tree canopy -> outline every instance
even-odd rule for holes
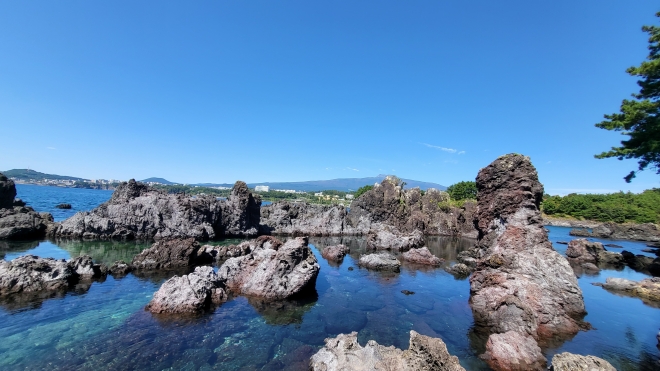
[[[477,189],[475,181],[463,181],[452,185],[448,187],[446,191],[450,195],[451,199],[457,201],[469,199],[476,199],[477,195]]]
[[[374,186],[372,185],[365,185],[367,186],[360,187],[355,194],[355,199],[359,198],[361,195],[374,188]]]
[[[595,125],[596,127],[608,130],[619,131],[624,135],[629,136],[629,139],[621,141],[621,146],[612,148],[594,156],[599,159],[615,157],[620,160],[627,159],[638,159],[638,172],[650,167],[660,174],[660,27],[654,26],[643,26],[641,30],[649,34],[649,44],[648,48],[650,52],[646,60],[636,67],[630,67],[625,71],[632,76],[640,77],[637,83],[640,87],[640,92],[632,95],[634,99],[626,99],[622,102],[619,113],[604,115],[605,120]],[[636,171],[632,171],[623,178],[629,183],[635,177]],[[660,11],[655,15],[660,18]]]

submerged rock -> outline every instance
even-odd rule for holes
[[[535,341],[574,336],[580,329],[581,319],[586,313],[581,289],[567,260],[553,249],[543,225],[539,207],[543,194],[543,187],[539,181],[537,173],[528,157],[515,154],[502,156],[480,171],[477,177],[478,203],[475,222],[479,231],[479,239],[475,248],[478,261],[475,271],[470,278],[471,292],[470,303],[477,326],[484,327],[494,335],[516,331],[526,339],[529,334]],[[534,354],[516,354],[519,359],[491,360],[492,364],[521,363],[534,358]],[[490,353],[491,359],[500,353]]]
[[[441,264],[444,260],[439,258],[435,256],[429,251],[427,247],[423,247],[421,248],[415,248],[408,251],[402,254],[402,258],[406,261],[411,263],[427,265],[437,266]]]
[[[486,352],[481,358],[485,360],[491,368],[496,370],[519,371],[545,370],[546,360],[542,353],[535,339],[529,335],[514,331],[510,331],[502,334],[492,334],[488,339],[486,346]]]
[[[552,359],[552,364],[551,371],[615,371],[617,370],[608,362],[600,358],[591,355],[586,356],[578,355],[566,352],[554,355]]]
[[[387,253],[374,253],[372,254],[364,255],[360,257],[358,264],[363,267],[372,270],[379,270],[388,271],[399,272],[401,264],[399,260],[391,254]]]
[[[109,201],[88,212],[80,212],[61,223],[52,233],[59,237],[94,239],[151,239],[194,238],[198,240],[206,240],[230,235],[235,236],[250,236],[256,234],[259,223],[258,209],[261,201],[246,191],[245,183],[239,181],[235,184],[231,194],[225,202],[210,196],[188,196],[181,194],[168,194],[133,180],[118,186]]]
[[[227,300],[227,295],[222,287],[219,279],[212,267],[204,266],[206,267],[197,267],[194,272],[187,275],[180,276],[175,276],[166,281],[155,294],[145,309],[153,313],[165,314],[195,313],[199,313],[209,309],[214,305],[218,305]]]
[[[379,225],[377,230],[369,232],[367,239],[367,247],[373,249],[379,250],[384,249],[389,250],[404,251],[424,245],[424,237],[421,231],[415,230],[409,234],[403,234],[394,228],[387,226]]]
[[[608,277],[605,283],[593,283],[593,285],[600,286],[609,291],[612,291],[630,296],[641,298],[645,302],[657,307],[660,306],[660,277],[647,278],[640,281],[634,281],[620,278]]]
[[[205,261],[198,256],[200,245],[193,237],[186,239],[181,239],[163,240],[155,242],[151,247],[144,250],[139,254],[134,257],[131,264],[133,269],[140,270],[176,269],[190,267],[205,263],[209,263],[212,261]]]
[[[228,290],[242,295],[258,297],[269,300],[278,300],[285,299],[315,288],[316,278],[320,269],[317,260],[308,245],[307,238],[299,237],[288,241],[282,245],[274,244],[270,242],[255,246],[254,250],[248,255],[228,259],[220,268],[218,274],[225,283]]]
[[[323,257],[329,261],[334,262],[342,262],[346,254],[350,252],[350,248],[342,244],[337,245],[325,247],[321,252],[322,257]]]
[[[445,344],[441,339],[421,335],[414,331],[410,331],[410,347],[406,350],[397,349],[393,346],[385,347],[370,339],[364,348],[357,342],[357,331],[349,334],[341,334],[334,338],[325,338],[325,346],[311,357],[310,370],[318,371],[362,370],[366,371],[375,370],[428,371],[462,371],[466,370],[460,365],[458,358],[449,354]]]

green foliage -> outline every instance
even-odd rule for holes
[[[457,201],[469,199],[476,199],[477,195],[477,190],[475,181],[463,181],[452,185],[447,188],[447,192],[450,195],[451,199]]]
[[[207,187],[192,186],[186,185],[177,184],[173,185],[166,185],[158,184],[151,187],[165,191],[171,194],[183,193],[191,195],[198,195],[202,194],[213,195],[220,197],[226,197],[230,195],[231,190],[227,189],[219,189]]]
[[[640,194],[626,193],[621,192],[610,194],[570,194],[564,197],[544,195],[542,206],[542,211],[549,216],[568,217],[606,222],[610,221],[619,223],[628,222],[645,223],[649,222],[654,223],[660,222],[660,189],[651,189]]]
[[[355,194],[354,198],[356,199],[360,197],[361,195],[374,188],[374,186],[372,185],[365,185],[367,186],[360,187]]]
[[[620,108],[620,112],[604,116],[606,120],[594,125],[599,128],[615,131],[620,131],[622,135],[630,136],[628,140],[621,140],[621,147],[613,147],[608,151],[595,155],[599,159],[615,157],[620,160],[627,159],[638,159],[638,171],[642,171],[648,167],[654,168],[659,175],[660,173],[660,27],[652,26],[643,26],[642,30],[650,35],[648,48],[650,52],[646,60],[637,67],[630,67],[625,71],[632,76],[637,76],[641,78],[638,82],[640,89],[639,94],[633,94],[634,100],[623,100]],[[632,171],[624,178],[628,183],[635,177],[636,171]],[[655,15],[660,18],[660,11]]]
[[[450,212],[451,208],[451,206],[450,202],[438,202],[438,206],[441,211],[446,212],[444,213]]]

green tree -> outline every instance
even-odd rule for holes
[[[641,89],[639,93],[631,95],[636,99],[623,100],[620,108],[620,112],[603,116],[607,119],[595,125],[596,127],[608,130],[621,131],[623,135],[629,136],[629,139],[621,141],[621,146],[615,147],[608,151],[595,155],[599,159],[615,157],[620,160],[627,159],[638,159],[638,171],[642,171],[648,167],[655,169],[657,174],[660,174],[660,27],[652,26],[643,26],[641,30],[649,34],[649,54],[646,61],[637,66],[630,67],[625,71],[632,76],[637,76],[642,78],[637,82]],[[629,183],[635,176],[637,171],[631,171],[624,179]],[[660,11],[655,15],[660,18]]]
[[[363,194],[372,189],[373,189],[374,186],[372,185],[368,185],[361,187],[356,191],[355,196],[354,198],[356,199],[360,197]]]
[[[470,199],[476,199],[477,195],[477,189],[475,181],[463,181],[452,185],[447,188],[447,192],[450,195],[451,199],[456,201]]]

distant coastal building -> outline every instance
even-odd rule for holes
[[[256,186],[255,189],[256,192],[269,192],[269,186],[258,185],[260,186]]]

